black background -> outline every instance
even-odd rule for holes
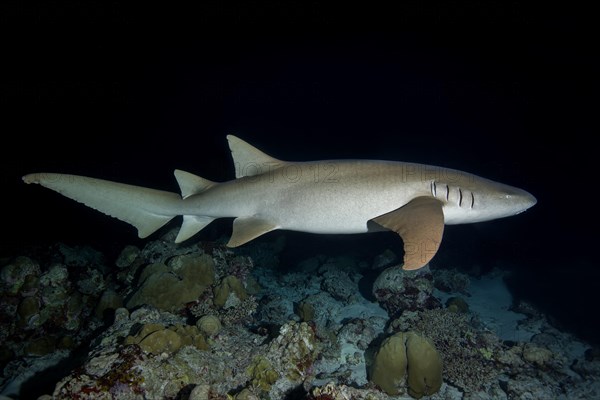
[[[534,302],[555,320],[594,341],[599,335],[590,317],[597,303],[598,284],[597,256],[597,147],[592,141],[596,133],[598,65],[588,10],[567,6],[514,2],[405,2],[393,9],[372,3],[338,6],[322,2],[203,2],[195,7],[114,2],[57,2],[27,3],[6,1],[0,6],[3,30],[1,97],[2,117],[1,177],[3,202],[2,255],[13,255],[25,246],[50,243],[91,244],[110,253],[128,243],[143,244],[132,227],[106,217],[40,187],[24,185],[19,178],[26,173],[44,171],[81,174],[174,191],[179,191],[172,173],[176,167],[216,181],[232,179],[233,170],[225,135],[233,133],[278,158],[292,160],[359,158],[410,161],[455,168],[526,189],[538,198],[537,206],[516,217],[479,224],[448,227],[437,260],[438,266],[488,269],[499,266],[515,270],[510,286],[516,295]],[[360,245],[361,240],[290,233],[288,242],[301,242],[306,257],[316,253],[320,246]],[[217,225],[201,235],[212,240],[227,232],[228,224]]]

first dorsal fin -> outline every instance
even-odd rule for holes
[[[194,194],[200,193],[206,190],[216,183],[193,174],[180,170],[175,170],[174,174],[180,187],[182,198],[186,198]]]
[[[240,178],[246,176],[254,176],[262,174],[279,167],[286,162],[274,158],[257,149],[253,146],[233,135],[228,135],[227,137],[234,162],[236,178]]]

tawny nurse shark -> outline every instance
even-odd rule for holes
[[[181,194],[75,175],[51,173],[36,173],[23,176],[25,183],[37,183],[83,204],[135,226],[140,237],[147,237],[178,215],[183,215],[183,223],[176,238],[177,243],[187,240],[217,218],[234,217],[232,236],[227,245],[233,247],[242,245],[270,231],[280,229],[322,234],[349,234],[392,229],[401,236],[404,246],[404,269],[411,270],[423,267],[434,257],[441,243],[445,224],[475,223],[519,214],[535,204],[537,199],[526,191],[456,170],[414,163],[372,160],[335,160],[300,162],[289,162],[275,159],[233,135],[228,135],[228,140],[235,166],[236,179],[219,184],[180,170],[174,170]]]

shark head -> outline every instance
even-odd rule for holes
[[[455,224],[481,222],[520,214],[536,204],[537,200],[533,195],[522,189],[472,175],[458,185],[432,184],[432,191],[435,197],[443,201],[445,224]]]
[[[484,217],[484,220],[501,218],[516,215],[521,213],[533,206],[537,203],[537,199],[532,195],[523,189],[500,183],[486,180],[487,182],[481,185],[487,189],[480,192],[480,206],[487,211],[479,211],[480,216]]]

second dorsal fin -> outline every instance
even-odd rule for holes
[[[174,173],[180,188],[182,197],[184,199],[194,194],[201,193],[216,184],[213,182],[193,174],[180,170],[175,170]]]

